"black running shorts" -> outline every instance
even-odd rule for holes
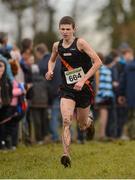
[[[76,103],[76,107],[85,108],[89,106],[90,104],[91,106],[92,96],[92,95],[90,90],[88,86],[86,84],[81,91],[77,91],[64,86],[60,87],[60,97],[63,98],[71,99],[75,101]]]

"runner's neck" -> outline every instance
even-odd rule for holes
[[[74,35],[72,38],[68,39],[67,40],[63,39],[63,45],[65,48],[70,47],[70,45],[74,42],[75,38]]]

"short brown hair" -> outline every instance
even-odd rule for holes
[[[133,49],[132,48],[128,48],[123,50],[120,52],[124,55],[127,53],[133,53]]]
[[[28,50],[26,49],[30,49],[33,43],[33,41],[29,38],[24,38],[21,43],[21,53],[25,53],[24,52]]]
[[[40,44],[39,44],[35,47],[35,51],[38,52],[43,55],[47,52],[48,52],[48,48],[47,48],[46,44],[42,43]]]
[[[61,19],[59,23],[59,28],[60,26],[60,25],[65,24],[71,24],[74,29],[75,27],[75,22],[73,18],[69,16],[65,16],[62,18]]]

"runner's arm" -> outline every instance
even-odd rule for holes
[[[48,63],[48,71],[45,76],[46,76],[47,81],[48,80],[51,80],[53,76],[53,72],[55,67],[56,61],[58,54],[58,42],[55,42],[53,45],[51,56]]]
[[[50,59],[48,63],[48,71],[54,72],[53,71],[55,67],[56,59],[58,55],[58,42],[55,42],[53,45],[52,51]]]
[[[93,65],[92,66],[89,70],[85,75],[83,79],[84,82],[86,82],[89,78],[93,76],[100,67],[102,65],[102,61],[101,60],[96,53],[91,47],[85,40],[80,38],[79,40],[78,38],[78,45],[77,43],[78,48],[80,51],[84,51],[92,60],[93,61]]]

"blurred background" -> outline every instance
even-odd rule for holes
[[[91,43],[94,49],[102,51],[106,53],[112,47],[117,48],[121,42],[125,41],[129,43],[133,48],[135,45],[134,43],[135,39],[135,22],[134,24],[135,16],[135,1],[131,0],[127,1],[128,0],[82,0],[39,0],[0,0],[0,10],[1,14],[0,19],[0,31],[8,32],[10,41],[12,42],[16,41],[19,45],[21,39],[24,37],[33,38],[36,43],[39,43],[43,38],[49,47],[51,47],[52,43],[58,36],[58,21],[62,16],[69,15],[75,18],[78,28],[79,26],[77,33]]]
[[[135,58],[134,54],[135,44],[135,0],[45,0],[0,0],[0,54],[1,68],[4,62],[8,68],[5,79],[10,79],[13,87],[12,97],[9,98],[9,107],[5,108],[1,100],[0,105],[0,149],[16,149],[19,142],[24,142],[27,146],[36,143],[41,144],[45,144],[49,142],[59,143],[61,139],[62,122],[60,114],[59,103],[59,86],[61,83],[61,66],[60,59],[57,59],[57,64],[54,71],[54,78],[50,82],[45,80],[45,75],[48,69],[48,62],[50,58],[52,45],[54,42],[60,39],[59,35],[58,26],[59,20],[64,16],[72,16],[75,20],[77,29],[76,36],[84,38],[93,48],[97,52],[104,65],[94,74],[95,82],[94,86],[95,90],[95,107],[90,108],[95,120],[96,128],[95,139],[102,141],[120,139],[124,140],[135,139]],[[83,143],[87,140],[86,134],[80,131],[78,124],[74,122],[71,130],[72,138],[72,142]],[[2,89],[7,82],[2,81],[2,74],[0,80],[0,88]],[[24,110],[22,101],[20,102],[20,98],[26,101],[27,106]],[[4,122],[9,110],[14,112],[8,114],[9,122]],[[17,120],[14,116],[15,112],[19,115]],[[90,140],[94,139],[94,133],[93,135]],[[21,108],[21,115],[18,109]],[[8,97],[3,94],[3,98]],[[10,101],[15,102],[10,104]]]

